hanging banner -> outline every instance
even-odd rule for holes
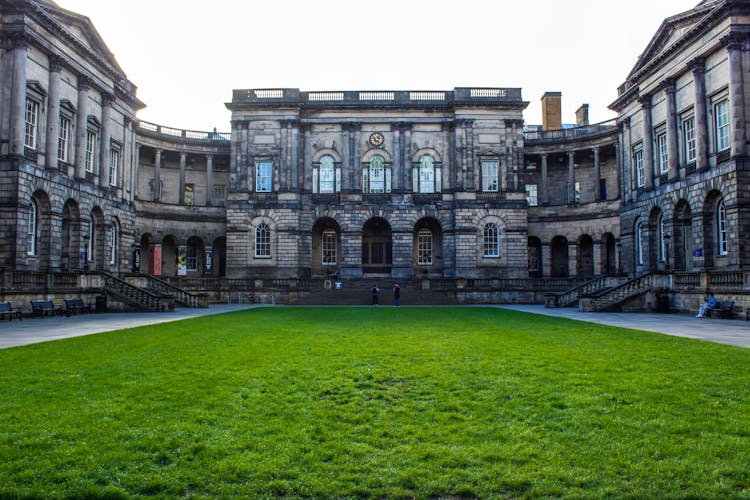
[[[187,274],[186,249],[188,248],[185,246],[178,246],[177,251],[177,276],[186,276]]]

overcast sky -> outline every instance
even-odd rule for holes
[[[56,0],[60,6],[89,17],[148,107],[137,115],[143,120],[185,129],[229,131],[230,114],[223,104],[231,100],[231,89],[292,87],[304,90],[448,90],[463,86],[521,87],[524,100],[531,101],[524,115],[528,124],[541,124],[540,98],[545,91],[562,91],[563,123],[574,123],[574,111],[583,103],[589,103],[591,123],[615,117],[606,107],[616,98],[616,91],[664,19],[696,6],[699,0],[631,0],[625,3],[600,0],[464,0],[447,2],[443,0],[305,0]]]

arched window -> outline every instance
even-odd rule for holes
[[[716,213],[716,221],[717,233],[718,255],[728,255],[728,245],[726,223],[726,212],[724,200],[723,199],[718,202]]]
[[[119,239],[119,234],[120,230],[118,221],[114,218],[112,221],[112,232],[110,242],[109,257],[109,263],[113,265],[117,263],[117,250]]]
[[[637,264],[643,265],[644,261],[644,247],[643,228],[643,224],[639,222],[636,227],[635,235],[636,241],[636,252]]]
[[[423,193],[436,193],[441,191],[441,181],[440,168],[435,167],[433,158],[428,155],[422,156],[418,167],[413,168],[413,186],[414,192]]]
[[[337,259],[337,235],[335,230],[331,229],[327,229],[322,234],[322,265],[336,265]]]
[[[330,156],[326,155],[321,158],[319,164],[313,167],[313,193],[334,193],[340,191],[341,177],[341,172],[340,168],[336,168],[334,159]]]
[[[665,248],[665,238],[664,223],[663,216],[659,216],[658,225],[658,239],[659,245],[658,249],[659,255],[659,261],[664,261],[666,253]]]
[[[495,223],[489,223],[484,226],[483,233],[483,257],[500,257],[499,232],[499,226]]]
[[[29,243],[27,251],[28,255],[37,255],[37,244],[38,222],[38,207],[35,200],[31,198],[31,204],[28,216],[27,225],[27,231]]]
[[[384,158],[376,154],[369,162],[369,168],[363,169],[363,191],[371,193],[386,193],[391,191],[390,168],[386,168]]]
[[[271,233],[270,228],[266,223],[262,223],[256,228],[255,235],[255,257],[260,258],[267,258],[271,257]]]
[[[432,265],[433,261],[433,243],[432,232],[428,229],[420,229],[417,236],[418,265]]]

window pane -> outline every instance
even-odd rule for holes
[[[418,243],[417,247],[418,253],[418,265],[432,265],[432,233],[428,230],[424,229],[419,231],[418,236]]]
[[[485,161],[487,160],[481,162],[482,168],[482,190],[486,192],[494,192],[498,191],[498,161]]]
[[[24,146],[33,149],[37,149],[38,123],[38,119],[40,106],[39,103],[28,98],[26,101],[25,128],[25,135]]]
[[[256,232],[256,251],[255,253],[256,257],[271,257],[270,246],[270,227],[266,224],[262,224],[257,227]]]
[[[334,162],[332,158],[327,156],[322,158],[320,163],[319,182],[319,193],[331,193],[335,192],[335,175]]]
[[[729,117],[728,102],[725,100],[715,106],[717,151],[723,151],[729,149],[730,145],[729,130]]]
[[[717,211],[717,228],[718,232],[717,237],[718,247],[720,255],[727,255],[728,251],[728,247],[726,223],[726,213],[724,201],[723,200],[718,204]]]
[[[499,257],[499,227],[494,223],[490,223],[484,226],[484,239],[483,244],[485,257]]]
[[[337,239],[335,231],[327,230],[322,234],[322,265],[335,265],[337,256],[336,253],[336,245]]]
[[[684,146],[686,163],[691,163],[695,161],[696,155],[695,123],[694,117],[690,117],[683,121]]]
[[[270,162],[258,162],[256,165],[256,192],[272,192],[272,168],[273,164]]]

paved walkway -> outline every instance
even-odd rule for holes
[[[142,312],[87,314],[66,317],[44,318],[30,318],[19,321],[0,321],[0,348],[6,348],[60,339],[87,335],[115,330],[155,324],[252,308],[257,306],[247,304],[243,305],[219,305],[212,305],[208,308],[179,308],[175,311],[169,312]]]
[[[113,313],[80,315],[71,317],[48,319],[31,318],[20,321],[0,321],[0,348],[6,348],[139,326],[148,325],[257,307],[252,305],[212,305],[206,309],[183,308],[173,312],[153,313]],[[678,314],[628,313],[584,313],[572,308],[562,308],[550,309],[540,305],[500,305],[501,308],[636,329],[750,348],[750,324],[742,320],[698,319],[691,315]]]
[[[574,308],[546,308],[541,305],[503,305],[499,307],[526,312],[566,318],[634,329],[642,330],[695,339],[699,339],[718,343],[750,348],[750,323],[743,320],[714,319],[708,318],[699,319],[687,314],[629,313],[605,312],[581,312]]]

